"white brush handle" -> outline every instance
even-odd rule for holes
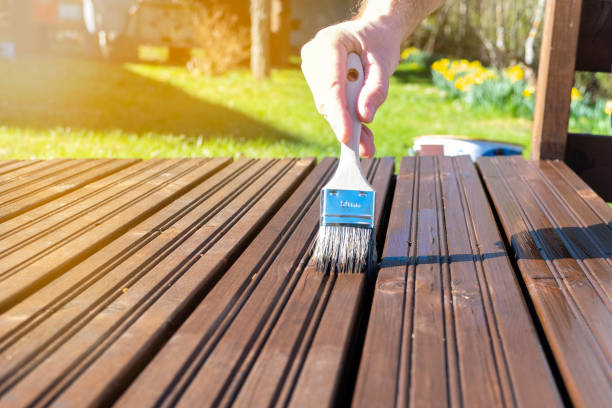
[[[364,82],[364,74],[360,57],[354,53],[349,53],[347,60],[347,71],[346,86],[347,108],[352,122],[351,136],[347,143],[341,143],[341,153],[337,171],[328,185],[329,187],[356,190],[373,190],[365,178],[362,172],[359,157],[359,146],[361,131],[361,122],[358,117],[357,110],[357,99]]]
[[[357,99],[364,82],[364,75],[360,57],[354,53],[349,53],[347,61],[347,73],[346,90],[347,106],[351,121],[352,128],[350,140],[346,144],[342,144],[341,149],[341,161],[345,161],[350,160],[353,165],[359,163],[359,144],[361,132],[361,124],[357,114]]]

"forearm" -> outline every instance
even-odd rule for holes
[[[363,0],[357,18],[388,27],[393,34],[393,40],[401,43],[417,28],[421,21],[443,4],[445,0]]]

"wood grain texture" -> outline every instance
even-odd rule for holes
[[[39,160],[1,160],[0,175],[0,183],[8,178],[8,173],[12,173],[14,175],[16,170],[21,169],[40,162]]]
[[[374,298],[353,402],[354,406],[518,406],[561,406],[561,400],[499,234],[475,168],[468,157],[419,157],[403,159],[397,182],[382,261],[375,289]]]
[[[521,158],[480,158],[478,164],[503,226],[507,238],[515,253],[520,271],[570,398],[575,406],[606,406],[612,398],[612,291],[612,230],[610,223],[612,210],[560,162],[526,162]]]
[[[8,183],[16,181],[23,181],[32,180],[44,175],[47,172],[51,172],[63,163],[68,164],[69,160],[65,159],[54,159],[50,160],[41,160],[25,161],[11,162],[9,166],[6,167],[6,169],[2,169],[0,177],[0,187]]]
[[[531,147],[531,159],[563,159],[565,151],[571,99],[570,95],[573,82],[582,4],[583,0],[547,0],[546,7],[539,63]]]
[[[563,162],[559,161],[552,161],[548,164],[554,168],[564,182],[573,188],[578,196],[609,226],[612,227],[612,212],[604,200],[599,196],[578,176]],[[559,178],[554,176],[549,179],[554,183]]]
[[[226,269],[312,167],[313,159],[257,160],[241,160],[219,170],[228,160],[214,159],[207,168],[201,160],[157,161],[150,170],[161,168],[148,182],[153,187],[161,180],[173,177],[172,165],[177,170],[184,166],[200,178],[192,187],[175,195],[171,188],[165,193],[172,199],[132,226],[105,246],[30,296],[22,300],[0,316],[0,404],[30,405],[83,406],[94,404],[108,404],[146,363]],[[130,182],[135,176],[124,179],[118,185]],[[68,207],[74,212],[76,204]]]
[[[137,162],[137,159],[107,160],[97,159],[95,160],[76,160],[81,165],[58,170],[51,174],[47,174],[42,177],[37,173],[31,174],[32,179],[19,178],[0,187],[0,222],[16,216],[44,203],[51,201],[63,195],[67,194],[95,181],[110,175]]]
[[[130,176],[122,172],[116,174],[120,182],[103,179],[99,182],[105,187],[109,182],[113,187],[104,190],[101,195],[89,196],[67,211],[45,218],[30,228],[14,231],[11,224],[0,224],[0,228],[6,232],[0,244],[2,261],[0,265],[0,311],[4,310],[30,292],[58,276],[67,268],[93,252],[200,182],[228,161],[219,159],[174,159],[169,161],[158,160],[140,167],[131,166],[126,169]],[[99,183],[88,184],[76,194],[100,187]],[[57,208],[57,203],[51,202],[38,208],[48,212],[50,208]],[[29,218],[30,214],[24,214],[24,218]]]
[[[366,275],[325,276],[316,272],[310,263],[310,253],[318,227],[320,190],[333,172],[336,162],[327,158],[321,162],[198,306],[186,321],[117,402],[117,406],[150,405],[172,406],[213,405],[260,406],[274,404],[301,406],[326,406],[333,403],[347,358],[347,352],[353,336]],[[377,192],[377,226],[380,221],[393,170],[393,159],[366,160],[364,169]]]

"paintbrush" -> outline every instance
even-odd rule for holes
[[[352,52],[347,58],[347,84],[346,89],[348,110],[352,120],[352,128],[350,140],[345,144],[341,143],[341,153],[337,169],[331,179],[321,190],[321,206],[320,225],[314,255],[317,271],[333,273],[363,273],[370,269],[376,261],[376,251],[374,239],[374,222],[375,192],[363,174],[359,158],[359,145],[361,130],[361,123],[357,115],[357,98],[364,82],[364,75],[360,57]]]

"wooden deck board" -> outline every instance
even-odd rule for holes
[[[15,235],[8,236],[1,244],[3,248],[1,255],[4,261],[0,265],[0,311],[4,310],[30,291],[61,274],[63,270],[94,251],[171,201],[207,177],[221,165],[221,160],[182,160],[166,162],[159,162],[161,166],[151,173],[148,178],[139,178],[140,174],[116,186],[122,191],[112,190],[106,191],[104,197],[90,198],[76,208],[87,207],[76,217],[72,216],[67,219],[62,219],[55,228],[47,228],[49,223],[55,224],[57,217],[52,217],[30,229],[21,230]],[[49,203],[51,208],[55,203]]]
[[[13,163],[4,170],[2,170],[2,174],[0,178],[0,186],[13,182],[35,179],[45,172],[62,163],[67,163],[69,159],[54,159],[50,160],[36,160]]]
[[[290,403],[297,407],[309,405],[324,406],[338,396],[331,393],[338,392],[339,383],[331,381],[329,373],[337,372],[339,365],[347,359],[346,354],[349,350],[350,344],[338,340],[345,338],[350,338],[350,332],[355,329],[356,321],[363,318],[359,313],[368,312],[360,310],[363,302],[363,292],[366,282],[360,275],[342,275],[337,277],[328,299],[325,312],[322,316],[303,366]],[[383,210],[388,200],[390,176],[394,171],[394,164],[392,160],[377,161],[378,167],[371,170],[372,184],[377,192],[376,200],[378,235],[384,236],[384,231],[380,228],[384,215]],[[336,400],[340,405],[344,400]]]
[[[599,197],[565,167],[557,162],[526,162],[521,158],[480,158],[478,164],[503,226],[507,238],[516,254],[518,266],[572,401],[577,406],[605,406],[612,398],[612,305],[610,294],[612,279],[612,254],[609,247],[612,242],[612,229],[609,222],[612,212]]]
[[[1,180],[0,191],[5,194],[16,189],[22,189],[27,188],[33,184],[42,182],[51,177],[71,175],[71,170],[77,170],[82,167],[93,161],[93,159],[79,159],[75,160],[65,159],[54,159],[47,161],[41,161],[23,169],[10,173],[4,175]]]
[[[328,277],[315,272],[310,263],[310,249],[318,227],[320,190],[336,166],[332,160],[324,160],[311,174],[209,294],[118,402],[118,406],[130,406],[136,403],[168,405],[215,404],[234,403],[239,406],[265,405],[277,403],[300,406],[306,397],[311,404],[315,400],[324,405],[332,404],[353,331],[357,310],[366,275]],[[365,162],[379,195],[377,204],[382,206],[390,184],[393,166],[392,159]],[[335,327],[335,337],[331,338],[330,327]]]
[[[26,186],[19,184],[10,191],[5,190],[0,192],[2,199],[0,203],[0,221],[14,217],[43,203],[47,202],[114,173],[137,162],[137,160],[123,159],[125,160],[100,160],[84,161],[79,168],[71,168],[69,172],[62,171],[58,173],[30,183]]]
[[[231,165],[184,194],[136,226],[41,290],[40,296],[31,296],[11,309],[6,315],[22,317],[17,325],[9,319],[3,319],[3,334],[9,326],[8,336],[2,338],[1,357],[10,358],[7,365],[3,365],[0,390],[6,399],[13,401],[61,404],[65,401],[78,405],[104,401],[119,392],[123,378],[142,365],[155,347],[180,321],[202,290],[206,289],[244,244],[261,226],[286,195],[296,186],[312,164],[312,160],[255,161],[243,160]]]
[[[404,159],[398,177],[385,246],[373,302],[353,404],[357,406],[403,406],[410,404],[421,406],[557,406],[561,404],[560,397],[498,232],[474,167],[468,158],[446,158],[423,157]]]
[[[2,182],[7,180],[9,176],[5,176],[5,174],[12,173],[19,169],[24,168],[33,164],[40,162],[39,160],[4,160],[0,162],[0,186]]]

